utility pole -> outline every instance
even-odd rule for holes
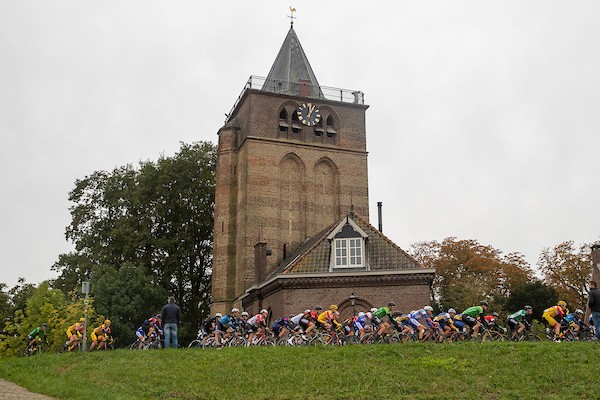
[[[84,330],[83,345],[82,349],[85,353],[87,346],[87,316],[88,302],[88,298],[90,291],[90,282],[82,282],[82,293],[85,294],[84,307]]]

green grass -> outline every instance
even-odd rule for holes
[[[418,343],[391,345],[351,346],[340,348],[237,348],[217,350],[188,350],[136,351],[120,350],[113,352],[50,354],[27,358],[0,359],[0,376],[34,391],[63,399],[230,399],[437,399],[573,399],[596,398],[600,388],[599,368],[600,345],[596,343],[542,343],[463,343],[439,345]]]

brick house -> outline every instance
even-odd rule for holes
[[[368,223],[368,183],[365,114],[367,109],[362,92],[327,87],[319,85],[292,25],[266,79],[251,76],[219,132],[216,186],[211,312],[227,312],[233,306],[240,306],[254,312],[261,308],[270,308],[276,316],[320,305],[339,304],[343,311],[381,305],[393,300],[403,311],[428,304],[434,271],[421,268],[417,262]]]

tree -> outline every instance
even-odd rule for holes
[[[423,266],[436,269],[436,276],[433,283],[434,301],[443,309],[453,307],[460,311],[485,299],[492,302],[495,308],[501,308],[514,287],[519,286],[529,281],[532,277],[532,273],[528,264],[520,253],[513,253],[503,256],[502,252],[490,246],[482,245],[475,240],[459,240],[450,236],[442,241],[419,242],[412,245],[409,251]]]
[[[143,270],[130,263],[126,263],[118,270],[110,266],[102,266],[94,268],[91,281],[91,293],[96,300],[95,305],[96,311],[100,314],[111,320],[111,330],[118,346],[126,346],[135,340],[135,331],[145,319],[160,312],[167,296],[167,291],[163,288],[154,284],[149,275],[145,274]]]
[[[540,320],[544,309],[557,304],[558,300],[558,294],[555,289],[547,285],[540,281],[533,281],[517,287],[513,289],[505,305],[505,309],[509,312],[515,312],[521,309],[526,305],[529,305],[533,307],[533,311],[532,318]]]
[[[49,282],[44,281],[37,288],[32,285],[27,286],[31,294],[28,298],[24,307],[16,309],[13,318],[6,323],[5,334],[0,342],[0,354],[11,355],[17,355],[26,349],[26,338],[29,332],[43,323],[48,323],[47,335],[51,349],[57,351],[61,349],[67,338],[65,332],[69,325],[79,321],[84,315],[84,299],[73,293],[66,297],[62,291],[50,287]],[[93,318],[95,314],[93,306],[89,304],[87,309],[89,318]]]
[[[570,308],[581,308],[585,309],[588,295],[588,284],[591,277],[592,270],[591,247],[589,244],[583,244],[576,248],[573,241],[565,241],[551,248],[546,248],[542,251],[537,264],[543,273],[547,284],[554,288],[558,293],[560,298],[567,302]]]
[[[127,265],[140,269],[150,281],[176,297],[182,309],[185,324],[182,328],[182,334],[194,334],[202,317],[207,314],[210,302],[210,284],[216,153],[216,147],[207,141],[190,145],[181,144],[179,152],[172,157],[161,156],[157,162],[141,162],[137,169],[130,165],[116,168],[111,172],[99,171],[76,182],[68,198],[73,204],[70,209],[72,220],[66,231],[67,238],[75,244],[75,252],[61,255],[53,267],[61,274],[54,284],[65,292],[77,286],[81,281],[90,277],[94,268],[109,266],[117,270]],[[106,304],[98,292],[95,296],[97,302]]]

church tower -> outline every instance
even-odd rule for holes
[[[212,312],[225,312],[237,305],[248,288],[259,284],[274,272],[278,266],[312,237],[338,221],[352,210],[368,220],[368,184],[365,115],[368,106],[364,104],[362,92],[320,86],[292,25],[266,78],[251,76],[219,132],[216,184],[212,291]],[[269,256],[256,258],[257,251]]]

